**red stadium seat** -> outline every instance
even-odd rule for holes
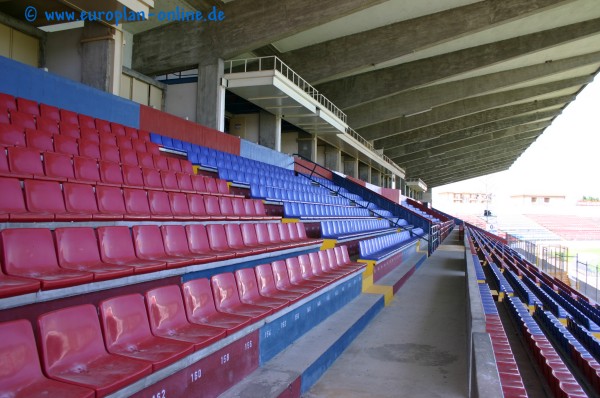
[[[167,192],[162,191],[158,191],[148,190],[148,197],[152,218],[158,220],[171,220],[173,216]]]
[[[227,219],[228,220],[238,220],[241,218],[240,217],[236,215],[233,207],[232,198],[228,197],[219,197],[218,199],[220,211],[221,215]]]
[[[229,313],[249,317],[255,322],[273,313],[273,308],[242,303],[240,299],[235,278],[233,273],[223,273],[211,276],[211,284],[215,302],[216,309],[221,312]]]
[[[105,133],[114,134],[111,129],[111,123],[105,120],[101,119],[95,119],[95,126],[99,133]]]
[[[180,160],[177,158],[169,157],[167,158],[168,170],[169,170],[173,172],[182,172]]]
[[[123,135],[116,137],[117,142],[117,146],[119,150],[126,149],[132,149],[132,145],[131,138]]]
[[[194,258],[172,257],[166,254],[160,228],[156,225],[136,225],[132,227],[132,232],[135,248],[136,256],[141,259],[165,262],[168,268],[176,268],[191,265],[195,263]]]
[[[154,167],[152,156],[151,154],[145,152],[137,151],[137,155],[138,161],[139,166],[143,168],[153,169]]]
[[[61,186],[59,182],[50,181],[32,180],[24,180],[24,191],[27,207],[30,213],[35,213],[39,217],[38,221],[86,221],[92,219],[92,215],[83,213],[74,213],[67,211]]]
[[[243,203],[246,215],[253,218],[264,218],[265,214],[259,214],[254,203],[255,199],[243,199]]]
[[[347,270],[341,270],[343,269],[335,270],[329,266],[329,257],[326,251],[320,251],[318,252],[313,252],[308,254],[310,261],[311,266],[314,274],[318,276],[336,276],[339,278],[346,276],[353,271]]]
[[[214,299],[209,280],[203,278],[189,281],[182,285],[183,295],[187,318],[192,323],[213,326],[226,329],[228,335],[235,333],[253,322],[251,317],[220,312],[216,310]]]
[[[158,144],[148,141],[150,140],[145,140],[146,142],[146,152],[147,152],[152,155],[159,155],[160,153],[160,148]],[[140,136],[140,139],[144,140],[144,138]],[[141,129],[140,132],[141,134]]]
[[[144,182],[143,178],[142,171],[136,164],[136,166],[124,164],[122,166],[123,182],[124,186],[130,187],[143,188],[144,186]]]
[[[28,129],[35,129],[36,127],[35,120],[35,116],[26,113],[15,111],[10,111],[10,124],[22,128],[23,130]]]
[[[238,217],[242,220],[251,220],[255,218],[253,214],[249,214],[246,212],[246,208],[244,204],[245,199],[237,197],[232,198],[220,198],[223,199],[229,199],[232,205],[233,214]]]
[[[57,152],[76,156],[79,155],[79,146],[76,138],[71,137],[60,134],[54,136],[54,151]]]
[[[38,320],[43,367],[47,375],[51,378],[80,386],[95,389],[97,397],[102,397],[118,390],[151,373],[152,367],[149,363],[118,355],[109,354],[105,348],[97,311],[95,306],[88,304],[65,308],[41,315]]]
[[[256,276],[258,289],[261,295],[267,297],[281,298],[294,302],[299,300],[308,294],[307,292],[301,290],[281,290],[277,288],[271,264],[262,264],[255,267],[254,270]]]
[[[93,281],[93,274],[88,272],[64,269],[59,267],[53,238],[50,230],[45,228],[20,228],[18,229],[5,229],[0,232],[2,240],[4,272],[9,275],[28,278],[40,281],[42,290],[57,289]]]
[[[145,130],[140,130],[142,129],[138,130],[138,138],[143,140],[151,144],[150,139],[150,132]],[[158,146],[157,147],[158,149]]]
[[[27,129],[25,133],[26,146],[30,148],[35,149],[39,151],[50,152],[54,152],[53,136],[49,133],[37,130]]]
[[[36,220],[39,216],[28,211],[26,207],[21,182],[15,178],[8,178],[0,177],[0,192],[3,192],[0,196],[0,221],[4,222],[11,221],[29,221]],[[52,215],[48,215],[50,221]]]
[[[252,248],[256,250],[260,248],[264,251],[267,252],[280,250],[280,246],[269,243],[260,243],[256,232],[256,228],[255,224],[249,223],[240,224],[241,233],[245,245]]]
[[[258,223],[254,225],[258,242],[260,245],[272,248],[272,250],[282,250],[289,249],[288,245],[281,243],[280,239],[278,240],[271,239],[268,228],[268,224]]]
[[[63,109],[59,110],[60,117],[60,121],[74,124],[79,125],[79,123],[78,114],[74,112]]]
[[[282,260],[272,262],[272,268],[275,282],[277,289],[287,291],[299,292],[303,293],[307,295],[312,293],[317,290],[317,288],[306,284],[300,285],[293,284],[291,283],[286,262]]]
[[[142,189],[124,188],[123,191],[126,212],[125,219],[132,220],[149,220],[151,217],[151,213],[149,205],[147,192]]]
[[[59,264],[61,268],[90,272],[94,274],[94,280],[98,281],[128,276],[133,274],[133,268],[128,266],[107,263],[101,260],[99,251],[98,242],[94,229],[90,227],[71,227],[67,228],[57,228],[55,231],[56,242]]]
[[[297,261],[300,267],[301,275],[303,279],[320,283],[331,283],[337,280],[337,277],[332,275],[327,275],[322,273],[319,275],[314,274],[312,266],[308,254],[305,254],[298,256]]]
[[[169,192],[168,195],[171,208],[174,218],[181,220],[193,220],[194,218],[190,212],[189,205],[187,199],[186,194],[177,192]]]
[[[111,263],[133,267],[136,274],[158,271],[166,269],[166,263],[161,261],[147,260],[140,259],[136,256],[131,233],[128,227],[124,226],[109,226],[107,227],[99,227],[97,230],[99,240],[101,257],[104,262]]]
[[[179,187],[177,182],[177,178],[175,172],[169,171],[160,171],[161,180],[164,190],[171,191],[179,192]]]
[[[41,154],[38,150],[32,148],[20,147],[7,147],[8,157],[8,163],[12,176],[43,178],[44,177],[44,173]]]
[[[132,138],[133,139],[139,139],[138,130],[138,129],[132,127],[126,126],[124,126],[125,131],[125,135]]]
[[[218,252],[214,251],[210,245],[208,235],[205,226],[200,224],[190,224],[185,226],[186,233],[188,240],[188,244],[191,252],[195,254],[216,256],[216,261],[218,261],[230,259],[235,257],[235,252],[227,251]]]
[[[188,160],[180,159],[181,167],[182,172],[188,174],[193,175],[194,173],[193,167],[192,163]]]
[[[281,298],[267,297],[261,296],[258,289],[256,276],[253,268],[246,268],[235,271],[235,277],[240,298],[241,303],[256,305],[271,308],[275,311],[277,311],[289,305],[291,301]]]
[[[152,336],[143,295],[137,294],[131,294],[102,301],[99,306],[100,318],[106,347],[109,353],[121,355],[151,363],[154,371],[161,369],[194,352],[194,344],[167,338]]]
[[[2,93],[0,93],[0,110],[7,111],[16,111],[17,109],[16,100],[14,96]]]
[[[110,124],[111,132],[115,135],[119,137],[120,136],[127,136],[126,127],[118,123],[113,123],[111,122]]]
[[[198,192],[199,193],[206,193],[208,192],[205,184],[204,176],[200,175],[191,175],[192,184],[194,191]]]
[[[212,194],[219,195],[219,189],[217,185],[217,180],[214,178],[207,176],[203,176],[205,185],[206,187],[206,192],[208,192]]]
[[[268,223],[266,225],[271,242],[283,246],[281,247],[293,248],[298,246],[293,242],[286,242],[282,239],[281,232],[280,223]]]
[[[1,268],[0,270],[0,298],[4,298],[14,296],[31,293],[37,292],[40,288],[40,282],[36,280],[31,279],[5,275]],[[0,376],[0,385],[2,385],[1,378]],[[1,387],[0,392],[1,394]]]
[[[308,280],[303,277],[302,270],[300,266],[299,261],[297,257],[293,257],[285,260],[289,277],[291,284],[301,286],[306,286],[318,289],[323,287],[329,282],[326,280]]]
[[[39,355],[31,324],[26,320],[22,320],[0,323],[0,352],[2,352],[2,366],[3,370],[0,374],[0,396],[4,397],[19,398],[54,396],[68,398],[95,398],[95,390],[49,379],[41,371]]]
[[[208,220],[212,218],[207,214],[205,206],[204,199],[203,195],[197,194],[186,194],[190,211],[190,214],[197,220]]]
[[[150,323],[151,329],[154,335],[192,343],[196,350],[203,348],[212,344],[225,337],[226,333],[225,329],[205,325],[190,323],[187,318],[181,291],[178,285],[171,285],[153,289],[146,293],[146,302]]]
[[[53,120],[57,122],[60,121],[60,113],[58,108],[56,107],[41,103],[40,104],[39,106],[40,110],[40,115],[45,118]]]
[[[7,124],[0,124],[0,146],[4,147],[19,146],[23,147],[26,146],[26,141],[25,136],[24,129],[18,126]]]
[[[101,160],[97,163],[99,164],[99,170],[102,184],[106,185],[119,186],[123,186],[123,178],[121,168],[119,163],[105,160]]]
[[[168,171],[168,164],[167,157],[163,156],[159,154],[154,154],[153,156],[154,168],[160,171]]]
[[[148,168],[142,167],[142,174],[145,187],[150,190],[163,190],[162,182],[159,173],[156,169],[152,168]]]
[[[125,165],[129,165],[138,166],[138,163],[137,154],[133,149],[127,148],[120,148],[120,162]]]
[[[100,149],[101,159],[109,161],[118,163],[120,162],[120,158],[119,149],[115,146],[110,145],[101,143],[100,145]]]
[[[96,159],[86,158],[87,157],[73,156],[73,165],[76,182],[83,182],[96,183],[100,181],[100,174],[98,166],[98,162]]]
[[[220,226],[224,227],[228,247],[236,252],[236,255],[241,256],[251,255],[264,253],[268,250],[260,246],[252,247],[246,245],[239,224],[229,223]]]
[[[117,144],[117,142],[116,135],[115,137],[112,133],[102,132],[100,133],[99,134],[99,144],[102,145],[113,148],[115,148]]]
[[[66,136],[78,139],[82,137],[81,136],[83,129],[80,133],[80,127],[76,124],[63,121],[62,120],[59,124],[59,130],[60,134]]]
[[[137,152],[139,153],[140,152],[145,153],[146,151],[146,147],[145,142],[139,139],[132,138],[132,149]]]
[[[58,122],[56,120],[44,118],[42,117],[38,117],[36,121],[37,130],[41,131],[55,135],[60,133]]]
[[[89,116],[81,114],[78,114],[77,116],[80,128],[81,127],[83,127],[96,129],[95,123],[93,118]]]
[[[252,251],[248,250],[243,250],[238,251],[234,249],[230,248],[229,243],[228,245],[227,237],[224,226],[221,224],[210,224],[206,226],[206,230],[208,237],[208,241],[213,252],[218,253],[228,254],[233,253],[237,257],[241,257],[246,256],[252,254]]]
[[[184,173],[176,173],[177,182],[178,188],[181,192],[191,193],[195,193],[196,192],[194,188],[190,174]]]
[[[85,139],[79,139],[79,150],[80,156],[87,157],[95,159],[100,159],[100,148],[97,142]]]
[[[188,259],[192,258],[194,260],[194,264],[198,264],[210,262],[216,260],[217,256],[209,254],[200,254],[191,252],[188,243],[185,227],[181,225],[163,225],[160,227],[166,254],[172,257]]]
[[[219,198],[215,196],[211,195],[204,195],[204,204],[206,213],[211,219],[216,220],[224,220],[228,218],[222,216],[219,204]]]
[[[116,187],[100,185],[96,187],[96,197],[100,216],[97,218],[104,217],[111,219],[123,219],[126,211],[123,195],[121,188]]]
[[[37,102],[35,101],[22,98],[18,98],[16,99],[17,107],[18,111],[32,115],[37,116],[41,115],[40,114],[39,106]]]

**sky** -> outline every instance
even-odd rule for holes
[[[600,75],[599,75],[579,93],[575,101],[571,102],[544,132],[516,161],[507,171],[439,187],[433,188],[433,203],[435,207],[436,192],[491,192],[497,197],[512,194],[526,193],[545,194],[563,194],[569,197],[591,196],[600,198]]]

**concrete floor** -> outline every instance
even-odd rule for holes
[[[389,307],[385,308],[354,341],[323,376],[303,398],[330,398],[437,397],[467,397],[467,387],[465,265],[463,247],[458,245],[456,230],[438,249],[432,257],[428,258],[400,290]]]

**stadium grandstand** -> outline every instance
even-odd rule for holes
[[[524,252],[516,230],[496,235],[487,231],[481,217],[458,217],[435,208],[432,188],[508,169],[600,71],[600,8],[597,0],[346,0],[0,0],[0,398],[43,397],[181,398],[196,397],[600,397],[600,308],[586,289],[598,287],[586,279],[585,291],[557,261],[541,263]],[[525,228],[565,240],[600,234],[597,220],[533,214],[520,218]],[[584,228],[564,228],[564,223],[585,222]]]

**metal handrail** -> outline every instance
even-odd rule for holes
[[[286,64],[276,56],[263,57],[226,61],[225,73],[240,73],[236,68],[243,68],[241,72],[274,70],[279,72],[294,84],[300,88],[314,99],[326,109],[334,114],[334,115],[345,123],[347,123],[347,115],[309,83],[294,71]],[[257,64],[257,69],[253,68]]]

